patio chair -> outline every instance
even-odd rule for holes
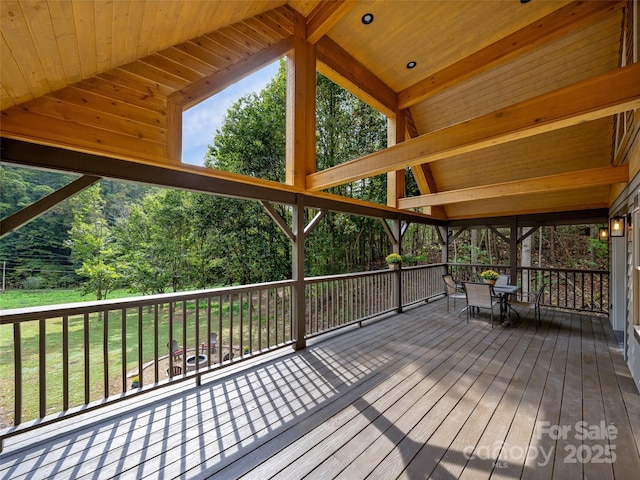
[[[170,378],[171,377],[182,375],[182,367],[178,366],[173,366],[172,369],[167,369],[167,374]]]
[[[506,274],[500,274],[499,278],[496,281],[495,285],[510,285],[511,280],[511,276]]]
[[[217,340],[217,334],[215,333],[210,333],[209,340],[209,342],[203,342],[201,345],[201,353],[207,353],[207,351],[210,353],[214,353],[216,352]]]
[[[177,341],[175,340],[171,340],[173,341],[167,343],[167,347],[172,355],[173,355],[174,361],[180,358],[180,357],[183,353],[183,350],[179,347]]]
[[[479,309],[482,308],[491,310],[491,326],[493,329],[494,315],[494,307],[498,307],[499,313],[501,308],[500,300],[494,294],[492,285],[488,284],[468,282],[463,284],[467,301],[467,324],[469,320],[469,311],[472,311],[474,307]]]
[[[535,292],[529,293],[524,293],[520,295],[521,299],[519,300],[510,300],[509,305],[513,307],[520,307],[534,310],[534,319],[536,322],[536,329],[538,329],[541,324],[541,320],[540,303],[544,289],[545,289],[546,285],[544,285]]]
[[[453,279],[452,275],[448,274],[442,276],[445,285],[447,296],[447,312],[449,312],[449,305],[450,299],[453,299],[454,305],[454,310],[456,307],[456,299],[466,299],[466,296],[464,292],[464,289],[456,285],[455,281]]]

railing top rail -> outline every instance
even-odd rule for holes
[[[330,275],[311,277],[305,277],[304,281],[307,283],[315,283],[330,280],[345,278],[361,277],[372,276],[382,274],[390,274],[394,271],[387,269],[381,269],[379,270],[375,270],[360,272]],[[439,267],[447,265],[442,263],[440,264],[434,264],[411,266],[409,267],[403,265],[402,270],[421,269]]]
[[[243,293],[264,288],[278,288],[293,285],[293,280],[282,281],[199,290],[142,296],[130,297],[118,299],[82,302],[0,310],[0,325],[39,319],[45,314],[49,317],[69,316],[95,312],[137,307],[213,297],[222,295]]]
[[[517,266],[517,270],[539,270],[546,271],[569,272],[575,272],[595,274],[608,274],[609,270],[576,269],[553,267],[539,267]],[[496,267],[499,268],[510,268],[510,265],[482,264],[458,263],[449,263],[448,266],[451,267],[463,267],[486,268]]]
[[[393,273],[391,270],[385,269],[375,270],[362,272],[339,274],[329,275],[313,277],[305,277],[305,283],[316,283],[324,281],[346,278],[362,277],[373,276],[382,274]]]

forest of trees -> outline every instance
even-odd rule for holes
[[[103,180],[0,240],[0,254],[6,288],[83,288],[95,298],[103,299],[116,287],[143,294],[280,280],[291,277],[291,244],[258,202]],[[282,63],[279,72],[261,92],[242,97],[228,109],[222,129],[212,133],[212,141],[203,163],[208,167],[283,182],[285,174],[285,69]],[[318,73],[317,82],[317,163],[320,170],[384,148],[387,137],[385,117]],[[382,267],[391,247],[382,225],[378,219],[328,213],[307,240],[305,271],[310,276],[369,270]],[[550,261],[568,267],[606,268],[606,245],[578,234],[578,227],[548,228],[532,235],[533,260],[548,265]],[[0,169],[0,214],[4,218],[74,179],[72,175],[2,165]],[[451,261],[501,264],[508,261],[508,246],[490,229],[463,233],[454,244]],[[409,263],[440,263],[442,250],[433,227],[412,225],[404,236],[403,249]],[[386,176],[380,176],[333,188],[334,193],[386,204]],[[407,172],[408,196],[418,193],[413,177]],[[553,260],[534,253],[540,247],[554,254]],[[287,206],[275,206],[285,219],[291,216]]]

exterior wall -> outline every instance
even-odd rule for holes
[[[640,392],[640,172],[636,171],[635,175],[627,186],[611,207],[610,214],[627,215],[627,226],[630,219],[632,228],[628,228],[624,240],[624,244],[615,246],[625,249],[626,261],[616,264],[612,264],[612,279],[615,275],[617,280],[616,284],[624,288],[626,284],[624,313],[625,319],[625,357],[636,387]],[[637,167],[640,163],[640,134],[637,129],[635,138],[627,156],[627,160],[630,166]]]

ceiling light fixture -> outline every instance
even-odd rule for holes
[[[361,20],[364,25],[368,25],[372,23],[374,19],[374,15],[370,13],[367,13],[363,15]]]
[[[406,66],[407,69],[413,69],[418,64],[414,61],[410,61]]]

